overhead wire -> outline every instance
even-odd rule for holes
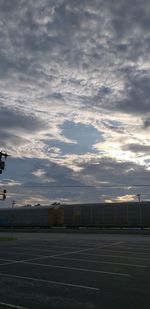
[[[41,184],[33,185],[21,185],[15,184],[17,185],[13,185],[13,187],[18,186],[21,188],[25,187],[26,188],[31,188],[29,187],[34,188],[35,187],[48,188],[124,188],[141,187],[150,187],[150,184],[134,184],[130,185],[132,184],[118,185],[39,185]]]

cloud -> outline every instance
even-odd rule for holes
[[[149,31],[150,23],[149,19],[150,5],[147,0],[124,1],[98,0],[89,1],[67,0],[35,0],[1,0],[0,5],[0,128],[0,137],[1,147],[17,158],[22,158],[29,174],[25,178],[27,183],[31,176],[43,181],[49,178],[60,178],[62,182],[68,184],[70,177],[75,185],[74,173],[89,181],[97,181],[97,169],[92,161],[94,156],[106,168],[99,171],[107,181],[112,176],[108,172],[108,166],[115,176],[115,168],[120,169],[119,182],[123,181],[125,176],[124,171],[133,168],[133,179],[137,174],[137,165],[143,174],[147,175],[150,137],[149,132],[149,100],[150,94],[149,79],[150,59],[149,50],[150,46]],[[45,166],[37,166],[30,170],[26,167],[26,162],[34,164],[38,158],[52,164],[52,175],[46,172],[46,179],[40,177],[40,171],[45,171]],[[149,181],[146,175],[143,182]],[[71,192],[68,200],[74,196]],[[80,194],[84,199],[84,191]],[[17,177],[17,173],[13,171]]]
[[[130,114],[138,114],[141,116],[150,111],[149,106],[149,99],[150,89],[149,91],[150,82],[148,74],[146,75],[148,76],[134,76],[134,75],[130,78],[128,80],[126,86],[126,98],[119,102],[117,102],[116,107],[117,110],[122,110],[120,111],[126,112]]]
[[[23,145],[28,145],[27,147],[31,148],[32,138],[37,138],[35,137],[38,133],[39,136],[47,130],[48,126],[48,125],[41,120],[34,116],[34,114],[32,117],[32,111],[30,111],[31,115],[27,114],[26,115],[23,111],[16,109],[9,109],[6,107],[1,107],[0,110],[0,135],[1,147],[10,149],[8,151],[8,152],[13,151],[11,152],[15,154],[15,148],[19,148]]]
[[[128,150],[132,152],[139,153],[145,153],[147,156],[150,152],[150,146],[148,145],[142,145],[134,143],[132,144],[124,145],[123,148],[124,150]]]
[[[125,36],[132,36],[135,30],[140,31],[148,31],[150,23],[149,22],[148,14],[150,7],[149,3],[145,0],[144,0],[142,4],[141,1],[137,0],[134,2],[132,2],[128,0],[125,2],[123,0],[119,1],[114,1],[113,5],[110,5],[110,1],[106,1],[106,6],[108,6],[108,10],[112,12],[112,19],[114,28],[117,34],[119,33],[121,37]]]
[[[47,128],[49,126],[43,122],[42,121],[42,120],[32,116],[32,111],[30,111],[31,113],[31,115],[29,115],[25,114],[19,110],[8,109],[3,107],[4,108],[0,108],[0,129],[7,128],[7,124],[9,129],[14,131],[15,132],[22,131],[22,133],[24,132],[31,133],[43,130]]]
[[[148,118],[144,120],[144,124],[143,125],[144,129],[148,129],[150,125],[150,118]]]
[[[93,155],[93,158],[86,156],[88,155],[80,156],[80,163],[78,155],[72,159],[72,166],[78,165],[79,169],[73,169],[71,166],[71,157],[65,158],[68,162],[68,167],[65,161],[57,163],[44,159],[41,160],[32,158],[33,159],[18,159],[10,158],[7,162],[7,168],[1,181],[1,188],[7,188],[8,193],[6,201],[9,205],[14,198],[18,204],[22,205],[25,203],[37,203],[42,201],[47,204],[56,200],[60,201],[77,202],[95,202],[108,200],[108,199],[113,201],[125,196],[136,196],[139,192],[143,196],[147,196],[149,188],[147,187],[140,187],[141,185],[148,184],[150,180],[149,171],[145,168],[131,162],[121,162],[108,158],[98,158]],[[15,175],[15,179],[11,180],[11,175]],[[134,187],[134,185],[140,186],[138,187]]]

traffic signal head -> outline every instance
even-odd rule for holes
[[[6,195],[7,191],[5,188],[3,191],[3,200],[5,200],[6,199]]]

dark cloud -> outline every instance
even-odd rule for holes
[[[77,187],[82,185],[81,180],[76,180],[71,169],[65,166],[54,163],[47,160],[31,159],[16,159],[9,157],[6,163],[7,169],[4,176],[6,178],[1,182],[5,185],[8,181],[5,181],[9,179],[10,184],[13,175],[15,175],[15,179],[17,183],[22,184],[20,185],[8,186],[8,193],[7,202],[11,202],[11,194],[15,195],[17,203],[21,203],[22,200],[35,197],[38,201],[39,197],[44,199],[48,198],[50,204],[50,202],[58,198],[58,199],[78,200],[78,193],[80,193],[80,188]],[[44,173],[42,177],[38,177],[33,174],[37,171],[41,169]]]
[[[17,147],[22,145],[26,142],[30,143],[29,142],[29,136],[33,136],[35,135],[41,131],[48,128],[48,126],[46,123],[39,119],[34,116],[25,114],[19,110],[20,111],[16,110],[4,108],[0,107],[0,137],[1,147]]]
[[[104,126],[106,128],[110,130],[118,133],[121,134],[125,133],[126,129],[122,124],[121,122],[109,119],[105,120],[103,120],[102,123]]]
[[[145,155],[149,154],[150,152],[150,145],[144,145],[146,144],[142,145],[135,143],[134,143],[132,144],[125,145],[121,148],[124,150],[128,150],[135,153],[145,153]]]
[[[117,110],[120,110],[124,112],[136,114],[145,114],[145,113],[150,111],[150,98],[149,100],[150,94],[150,80],[148,76],[134,76],[130,78],[129,79],[126,84],[126,93],[125,91],[126,98],[119,102],[117,102],[116,107]]]
[[[137,30],[145,31],[149,32],[150,25],[149,16],[150,7],[149,3],[145,0],[141,2],[140,0],[132,1],[126,1],[120,0],[122,1],[114,1],[112,7],[112,15],[113,25],[115,30],[117,34],[120,38],[124,36],[124,35],[129,36],[130,36]]]
[[[18,8],[19,3],[23,2],[22,1],[14,0],[13,1],[9,0],[1,0],[0,4],[1,12],[4,12],[2,13],[8,15],[10,14],[15,11],[16,11],[17,6]]]
[[[123,184],[125,185],[142,184],[149,183],[150,179],[150,175],[148,170],[144,167],[134,163],[130,162],[120,162],[116,160],[104,158],[105,159],[95,160],[80,166],[84,167],[83,168],[83,172],[82,170],[81,174],[94,176],[96,180],[103,183],[103,182],[109,185],[119,185]]]
[[[116,196],[130,194],[135,194],[135,195],[139,192],[144,194],[148,193],[148,188],[140,187],[131,187],[135,185],[139,185],[148,184],[150,180],[150,175],[147,169],[131,162],[119,162],[115,160],[109,159],[103,159],[97,160],[96,158],[92,162],[84,163],[79,165],[84,169],[79,172],[75,173],[65,167],[61,167],[57,165],[53,164],[49,166],[47,176],[55,178],[56,182],[53,186],[58,185],[57,190],[60,191],[60,195],[65,192],[67,197],[69,198],[71,193],[72,201],[80,200],[85,202],[90,201],[103,201],[108,198],[108,200],[111,196]],[[59,189],[59,186],[64,186],[62,185],[74,186],[74,188],[70,189],[70,195],[69,192],[69,188]],[[88,185],[94,186],[90,188],[82,187]],[[114,188],[110,186],[119,186]]]
[[[16,196],[18,204],[23,199],[28,197],[32,199],[33,195],[37,197],[37,202],[39,197],[44,199],[46,198],[50,201],[57,199],[61,200],[65,199],[74,202],[94,202],[103,201],[112,197],[130,194],[136,195],[138,193],[144,194],[148,193],[149,188],[139,187],[131,187],[135,185],[141,185],[150,182],[150,177],[149,173],[144,167],[128,162],[118,162],[115,160],[108,159],[94,160],[88,163],[79,164],[84,168],[79,172],[74,172],[69,168],[65,166],[45,160],[33,159],[20,159],[8,158],[7,165],[7,170],[5,173],[5,179],[12,180],[11,175],[15,175],[15,181],[23,185],[21,186],[16,185],[8,187],[8,199],[11,200],[11,194],[17,195]],[[42,170],[43,174],[42,177],[38,177],[33,174],[38,170]],[[117,187],[110,187],[115,186]]]
[[[144,129],[148,129],[150,126],[150,118],[148,118],[144,120],[144,124],[143,125]]]
[[[18,131],[18,133],[21,132],[29,132],[34,133],[32,132],[40,131],[43,129],[47,128],[47,125],[39,119],[34,116],[25,114],[19,110],[12,110],[5,108],[0,108],[0,128],[2,131],[5,127],[8,130],[14,130],[14,132]]]
[[[5,128],[4,130],[3,127],[0,132],[0,138],[1,148],[5,149],[6,147],[10,148],[13,146],[15,147],[13,148],[20,146],[26,142],[27,142],[27,139],[25,137],[21,136],[20,132],[18,130],[18,134],[14,132],[14,133],[8,130],[8,133]],[[9,144],[9,147],[8,146]]]

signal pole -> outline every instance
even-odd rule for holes
[[[8,154],[1,151],[0,152],[0,174],[2,174],[2,172],[5,168],[5,162],[6,161],[2,160],[3,156],[5,160],[6,160],[6,159],[8,155]]]
[[[2,174],[2,172],[5,168],[5,162],[2,158],[4,157],[5,161],[6,159],[8,155],[8,154],[1,151],[0,152],[0,174]],[[2,200],[5,200],[6,199],[6,195],[7,191],[5,188],[2,193],[1,191],[0,194],[1,196],[2,194]]]

